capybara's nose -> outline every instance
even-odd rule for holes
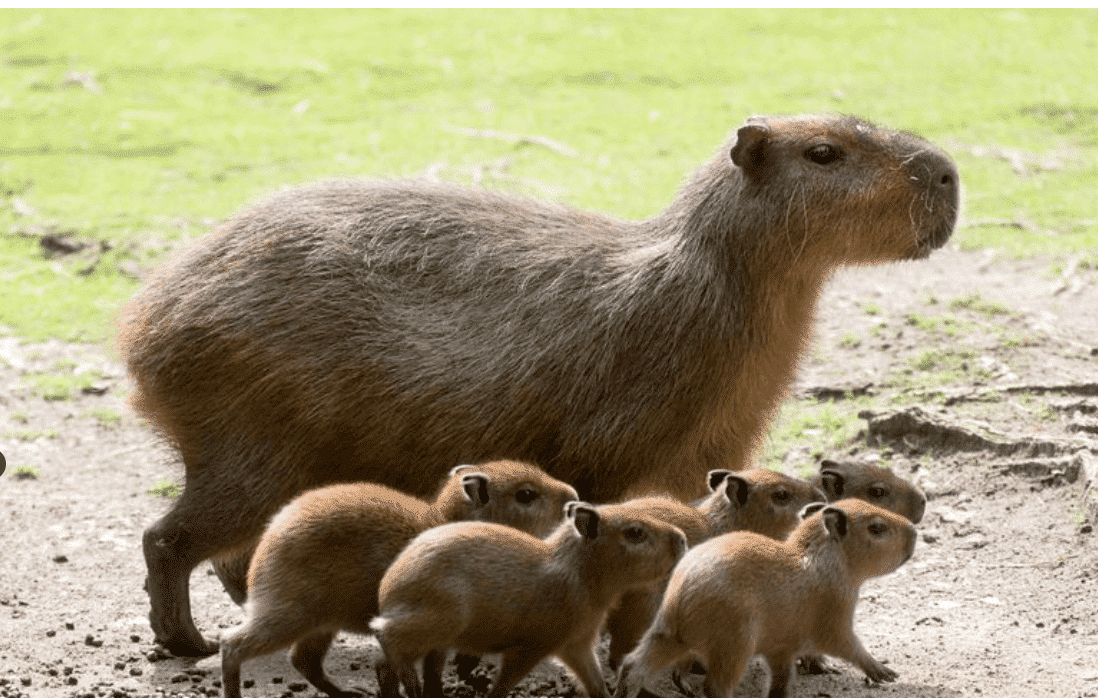
[[[929,193],[942,197],[946,202],[956,205],[959,193],[959,173],[953,161],[946,155],[936,149],[927,149],[919,152],[910,157],[906,163],[908,175],[914,185],[923,189]]]

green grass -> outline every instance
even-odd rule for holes
[[[851,349],[858,347],[861,343],[861,341],[857,334],[853,333],[846,333],[839,342],[839,346],[844,348]]]
[[[1000,304],[982,299],[979,293],[974,293],[970,295],[957,298],[952,301],[949,307],[953,309],[967,309],[984,315],[989,318],[997,316],[1013,314],[1011,310]]]
[[[866,423],[857,414],[869,404],[869,398],[857,398],[836,402],[818,403],[794,399],[784,402],[775,420],[759,460],[761,467],[780,469],[788,453],[795,448],[810,444],[810,455],[816,458],[847,447]],[[807,462],[799,464],[806,472],[797,474],[808,477],[815,464]]]
[[[743,119],[751,114],[843,111],[921,133],[947,147],[963,172],[966,218],[982,225],[960,228],[954,239],[963,247],[1000,247],[1013,256],[1098,249],[1098,227],[1091,193],[1098,188],[1098,83],[1093,77],[1098,12],[1091,10],[728,10],[694,11],[578,10],[269,11],[259,10],[28,10],[0,9],[0,189],[0,322],[24,337],[106,342],[117,308],[137,287],[132,270],[152,268],[165,254],[268,191],[328,176],[410,176],[437,165],[442,177],[469,182],[473,167],[512,157],[506,176],[484,184],[537,194],[631,218],[648,216],[664,208],[686,173],[708,158]],[[575,149],[577,156],[459,133],[457,127],[546,136]],[[49,232],[110,248],[48,260],[37,240]],[[1018,175],[1007,160],[978,151],[980,147],[1017,149],[1026,163],[1049,164]],[[1022,229],[981,223],[1026,220]]]
[[[82,416],[93,419],[98,422],[101,426],[110,428],[117,426],[121,423],[122,415],[112,409],[105,407],[95,407],[84,410]]]
[[[31,429],[22,429],[5,432],[4,437],[26,441],[33,441],[42,438],[52,439],[60,437],[58,429],[35,430]]]
[[[40,473],[34,466],[24,465],[16,468],[13,473],[14,480],[36,480],[40,477]]]
[[[166,480],[162,480],[147,491],[147,494],[160,497],[172,499],[179,497],[182,493],[182,489],[178,483]]]
[[[76,391],[94,384],[100,377],[95,371],[88,371],[77,374],[69,373],[29,372],[23,376],[24,382],[30,385],[34,394],[46,400],[59,401],[71,399]]]

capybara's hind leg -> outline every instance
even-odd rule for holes
[[[336,634],[335,630],[327,630],[311,633],[294,644],[290,654],[292,664],[313,686],[326,693],[332,698],[360,698],[363,694],[358,691],[340,689],[323,670],[323,662],[330,645]]]
[[[221,483],[204,481],[200,478],[189,477],[183,494],[172,509],[144,533],[143,546],[148,571],[147,588],[151,604],[150,623],[158,643],[177,656],[204,656],[217,652],[217,642],[204,639],[195,626],[189,602],[189,576],[196,565],[221,551],[229,549],[254,535],[255,531],[238,529],[256,519],[261,524],[263,518],[242,507],[224,507],[222,496],[232,498],[234,492],[211,492]],[[245,497],[236,497],[238,501],[248,502]]]
[[[200,536],[187,529],[174,510],[144,532],[143,548],[147,566],[146,589],[150,598],[151,609],[149,619],[157,642],[176,656],[205,656],[218,652],[218,643],[203,638],[194,625],[189,602],[189,577],[194,567],[206,557]]]

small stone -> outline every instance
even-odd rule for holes
[[[87,634],[84,640],[85,645],[95,647],[102,647],[103,641],[95,638],[92,634]]]
[[[1088,523],[1082,525],[1079,530],[1079,534],[1090,534],[1093,530],[1093,526]]]
[[[119,670],[123,670],[127,667],[126,666],[125,662],[118,661],[120,662],[114,662],[114,669]]]
[[[74,630],[75,628],[74,624],[71,622],[65,622],[64,626],[66,630]]]
[[[279,676],[273,676],[271,679],[271,683],[274,684],[279,684],[283,683],[283,677]]]
[[[356,662],[351,662],[349,666],[349,670],[352,671],[359,671],[361,668],[361,664]]]
[[[307,690],[308,684],[304,682],[295,682],[287,685],[289,689],[294,692],[301,692]]]
[[[53,562],[58,563],[65,563],[69,561],[66,555],[61,554],[55,556],[52,558]]]
[[[47,631],[46,632],[46,636],[49,637],[53,637],[57,634],[55,630],[49,630]]]
[[[159,653],[154,650],[148,652],[145,656],[148,662],[153,663],[157,662],[160,658]]]
[[[925,544],[933,544],[937,543],[939,539],[937,535],[927,532],[922,532],[922,538]]]
[[[70,676],[73,672],[73,668],[71,667],[64,667],[63,670],[63,674],[66,676]]]
[[[58,676],[60,672],[55,668],[50,667],[47,671],[48,675],[53,676]]]
[[[129,674],[132,676],[139,676],[143,675],[143,670],[138,667],[131,667],[129,670]]]
[[[32,685],[32,680],[30,676],[25,676],[20,678],[20,682],[22,686],[27,687]]]
[[[242,682],[242,688],[250,688],[254,687],[255,683],[254,679],[244,679]]]
[[[141,641],[141,637],[140,636],[136,634],[132,634],[129,638],[131,642],[137,643]]]
[[[68,676],[64,682],[68,685],[73,686],[78,684],[78,678],[75,676]]]
[[[170,677],[170,683],[180,683],[187,682],[191,679],[187,674],[183,673],[178,673]]]

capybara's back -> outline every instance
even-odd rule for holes
[[[119,344],[135,383],[135,406],[179,448],[187,471],[185,492],[169,514],[145,533],[155,635],[174,651],[191,655],[212,649],[193,628],[183,575],[203,559],[248,545],[270,514],[301,490],[337,481],[372,480],[422,497],[455,464],[510,457],[536,463],[595,502],[662,490],[683,499],[703,494],[699,486],[709,468],[745,468],[788,384],[808,337],[821,285],[837,265],[924,257],[949,239],[956,216],[959,178],[950,158],[925,140],[841,115],[751,119],[687,183],[667,210],[645,221],[631,222],[507,195],[424,182],[330,182],[286,191],[241,213],[155,274],[122,313]],[[417,462],[417,469],[393,468],[399,462]]]

